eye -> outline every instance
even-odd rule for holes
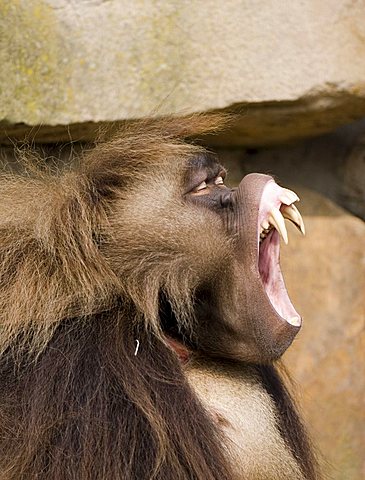
[[[198,185],[195,189],[195,191],[200,191],[205,189],[206,187],[207,189],[207,184],[204,180],[202,183]]]
[[[222,176],[218,176],[215,180],[215,182],[214,180],[215,185],[223,185],[224,183],[223,177]]]

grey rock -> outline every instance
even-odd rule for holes
[[[132,3],[125,0],[92,1],[50,0],[0,0],[0,90],[0,120],[3,139],[12,134],[20,135],[25,126],[42,125],[37,137],[44,142],[43,131],[57,139],[66,132],[61,125],[74,124],[75,134],[81,130],[84,138],[92,137],[98,122],[111,122],[159,114],[184,113],[222,109],[232,109],[240,113],[235,132],[227,141],[242,145],[262,145],[325,132],[365,114],[365,10],[361,1],[336,0],[297,2],[268,1],[260,4],[247,0],[188,2],[153,0]]]

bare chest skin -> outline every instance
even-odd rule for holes
[[[276,480],[280,479],[295,480],[305,480],[296,461],[278,431],[275,407],[272,400],[261,384],[253,371],[248,367],[240,365],[236,366],[223,366],[213,363],[201,365],[192,363],[186,366],[186,374],[189,382],[202,402],[211,413],[220,426],[226,438],[226,448],[227,454],[236,474],[235,480]]]

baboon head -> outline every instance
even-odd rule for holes
[[[278,186],[270,176],[259,174],[247,175],[235,190],[226,185],[226,172],[216,156],[199,146],[183,141],[192,134],[215,129],[221,117],[196,117],[187,119],[140,121],[84,153],[73,168],[53,175],[43,170],[27,174],[27,179],[3,177],[0,217],[3,227],[2,243],[4,280],[2,287],[3,348],[29,326],[29,338],[44,344],[62,319],[89,316],[115,308],[122,309],[133,328],[148,327],[160,338],[175,337],[191,348],[213,355],[229,357],[252,362],[266,362],[278,358],[290,344],[300,328],[301,319],[288,298],[279,266],[279,236],[288,241],[283,217],[292,221],[304,232],[302,219],[294,204],[297,199],[295,193]]]
[[[100,231],[100,248],[117,277],[121,280],[125,296],[130,299],[147,322],[163,333],[181,340],[193,348],[213,355],[229,357],[252,362],[266,362],[278,358],[291,343],[300,328],[301,319],[289,299],[281,273],[279,261],[280,237],[287,243],[287,235],[284,218],[290,219],[304,233],[303,221],[294,204],[298,199],[295,193],[279,186],[270,176],[259,174],[248,174],[234,190],[226,185],[226,171],[215,155],[195,145],[183,143],[176,132],[157,139],[151,130],[139,132],[138,140],[124,135],[124,145],[111,142],[99,146],[85,165],[98,195],[109,202],[108,222],[104,234]],[[100,158],[113,158],[114,166],[109,165],[100,170]],[[99,180],[92,171],[92,162],[99,163]],[[171,124],[166,127],[168,132],[177,126]]]

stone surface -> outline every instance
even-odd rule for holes
[[[12,133],[22,134],[25,125],[46,125],[38,131],[40,140],[44,131],[58,140],[62,130],[48,126],[75,124],[69,131],[81,132],[85,138],[93,135],[95,125],[86,122],[104,122],[134,118],[154,114],[200,111],[230,108],[240,113],[235,132],[227,141],[247,145],[258,145],[325,132],[365,114],[365,11],[362,0],[332,0],[297,2],[267,1],[260,4],[251,0],[208,0],[204,2],[148,0],[129,2],[125,0],[87,0],[76,2],[72,0],[0,0],[0,119],[5,120],[1,127],[3,139]]]

